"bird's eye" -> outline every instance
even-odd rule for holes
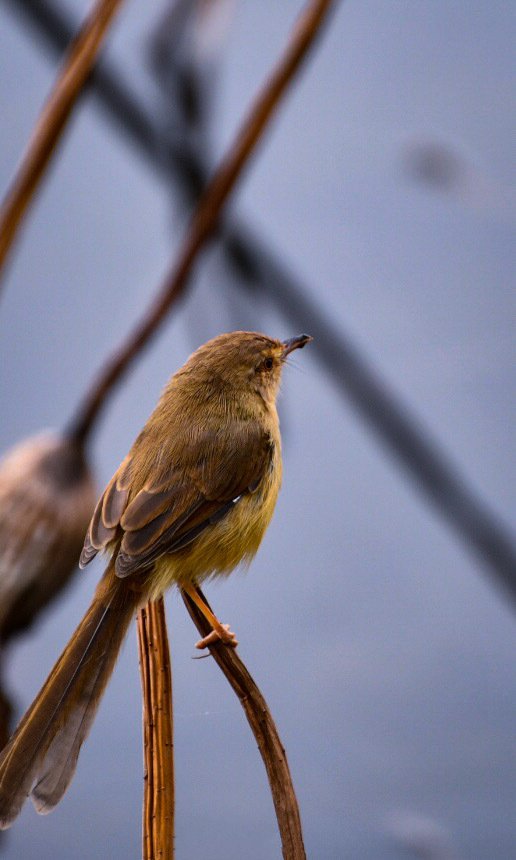
[[[274,365],[274,360],[271,356],[264,359],[256,366],[255,371],[257,374],[261,374],[264,372],[269,372],[273,369]]]

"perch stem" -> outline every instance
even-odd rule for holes
[[[255,738],[266,769],[276,814],[281,840],[284,860],[306,860],[299,809],[285,751],[267,703],[260,690],[236,651],[220,642],[208,646],[211,654],[238,697]],[[210,632],[210,624],[189,595],[181,590],[182,597],[189,613],[200,634],[204,637]],[[201,590],[197,589],[198,594],[204,603],[209,606],[208,602]]]
[[[172,690],[171,665],[163,597],[142,607],[138,615],[138,637],[143,706],[144,784],[144,793],[142,823],[142,860],[174,860],[174,811],[175,797],[174,774]]]

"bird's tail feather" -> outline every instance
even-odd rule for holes
[[[112,563],[100,583],[90,607],[36,698],[11,739],[0,755],[0,828],[7,828],[18,815],[25,800],[30,793],[38,813],[45,813],[52,810],[64,794],[74,774],[80,749],[90,729],[103,692],[114,667],[118,653],[137,604],[137,596],[114,575]]]

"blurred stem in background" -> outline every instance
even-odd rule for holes
[[[369,360],[361,354],[350,338],[313,297],[317,291],[304,289],[254,231],[239,220],[221,224],[218,234],[228,265],[241,289],[263,293],[297,329],[309,328],[315,339],[315,354],[338,391],[351,402],[418,487],[482,562],[513,602],[516,597],[516,550],[514,537],[478,494],[412,412],[385,383]],[[95,69],[89,82],[100,103],[124,134],[137,143],[142,153],[156,170],[167,177],[187,205],[191,208],[204,188],[211,170],[200,155],[200,147],[191,144],[187,135],[172,134],[157,122],[112,65],[102,61]],[[72,19],[49,0],[8,0],[34,24],[54,50],[64,51],[74,30]]]
[[[19,228],[69,119],[70,115],[94,64],[108,27],[122,0],[98,0],[68,48],[52,91],[43,108],[26,151],[0,209],[0,275]]]

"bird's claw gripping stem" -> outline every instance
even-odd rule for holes
[[[196,643],[195,647],[201,650],[212,644],[220,641],[231,647],[236,648],[238,644],[235,634],[230,629],[230,624],[220,624],[219,628],[215,628],[208,634]]]

